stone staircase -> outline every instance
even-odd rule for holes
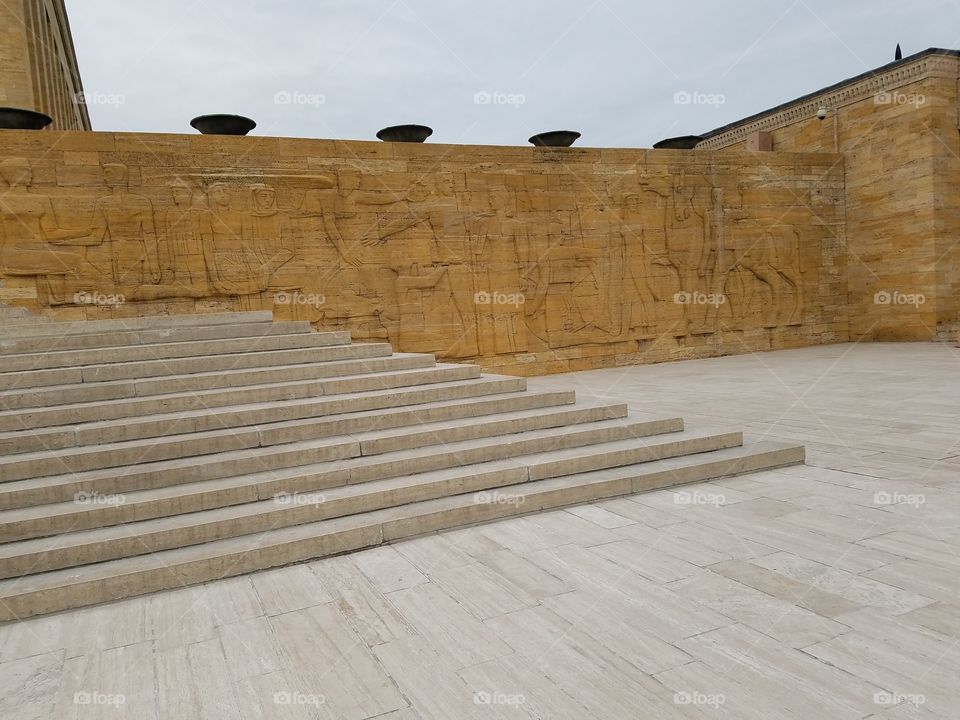
[[[803,447],[765,442],[744,446],[740,432],[708,433],[685,430],[681,419],[628,413],[626,405],[578,401],[573,392],[528,391],[525,379],[484,374],[477,366],[437,363],[432,355],[393,352],[388,344],[352,344],[346,332],[312,332],[306,322],[274,322],[267,312],[60,323],[6,322],[0,330],[0,620],[5,621],[191,584],[362,548],[443,529],[651,489],[803,462]]]

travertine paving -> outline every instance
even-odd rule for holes
[[[871,718],[893,720],[959,717],[955,693],[960,669],[960,372],[960,349],[944,344],[843,345],[591,372],[531,380],[533,389],[572,388],[581,396],[629,402],[632,410],[682,415],[698,426],[735,424],[754,436],[807,443],[808,465],[643,494],[423,537],[349,555],[0,626],[0,718],[331,718],[397,720],[497,718]]]

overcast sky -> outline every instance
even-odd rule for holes
[[[259,124],[252,134],[374,140],[377,129],[399,123],[425,123],[436,130],[430,142],[517,145],[539,130],[570,129],[582,131],[581,146],[648,147],[664,137],[701,133],[891,61],[898,41],[907,55],[929,47],[960,48],[960,0],[816,0],[408,0],[66,0],[94,130],[193,132],[188,123],[194,115],[221,112],[249,115]]]

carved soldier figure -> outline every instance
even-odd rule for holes
[[[163,213],[160,252],[161,270],[164,284],[172,283],[179,286],[190,287],[199,283],[206,285],[206,272],[193,200],[193,192],[189,183],[178,177],[170,185],[173,202]]]
[[[105,183],[111,190],[111,194],[98,200],[95,206],[90,236],[92,242],[106,241],[112,278],[117,289],[133,296],[143,284],[158,284],[161,279],[158,245],[152,204],[148,198],[128,191],[128,167],[120,162],[103,165]]]
[[[258,256],[253,246],[244,236],[243,220],[232,206],[230,187],[224,183],[216,181],[207,188],[207,210],[201,215],[199,223],[204,256],[211,283],[217,291],[226,295],[242,296],[259,293],[266,289],[269,277],[262,258]]]

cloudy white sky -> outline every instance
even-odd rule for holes
[[[960,48],[960,0],[682,0],[94,0],[66,0],[95,130],[193,132],[188,121],[197,114],[223,112],[247,115],[259,122],[252,134],[372,140],[380,127],[409,122],[434,127],[432,142],[521,145],[536,131],[571,128],[584,133],[579,145],[642,147],[668,136],[698,134],[891,61],[897,41],[906,55],[931,47]]]

